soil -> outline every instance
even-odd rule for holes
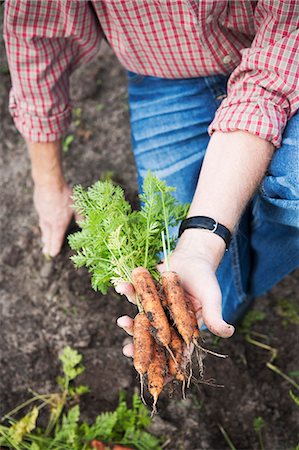
[[[42,255],[37,220],[32,204],[32,185],[29,162],[24,143],[14,126],[7,109],[10,79],[4,54],[4,44],[0,42],[0,92],[1,212],[1,334],[1,362],[0,371],[1,415],[28,398],[28,387],[40,392],[49,392],[55,388],[55,378],[59,372],[58,353],[67,344],[83,353],[86,371],[81,380],[90,386],[92,392],[83,397],[81,407],[84,418],[91,420],[101,411],[114,409],[117,404],[119,389],[125,389],[130,397],[139,386],[130,360],[122,356],[121,347],[127,338],[115,323],[117,317],[123,314],[134,314],[134,307],[112,291],[105,297],[91,290],[89,276],[85,270],[75,270],[69,258],[71,253],[66,242],[59,257],[47,262]],[[168,439],[167,450],[181,450],[228,449],[229,445],[220,430],[222,426],[238,450],[249,450],[261,448],[253,423],[255,418],[262,417],[265,423],[262,433],[264,445],[266,450],[293,449],[298,443],[298,408],[289,395],[290,390],[297,391],[285,379],[265,366],[271,357],[269,352],[248,342],[239,329],[231,339],[218,341],[206,333],[206,347],[230,355],[225,361],[211,356],[206,358],[206,379],[212,378],[225,386],[216,388],[206,385],[193,386],[185,402],[177,391],[171,399],[166,392],[159,402],[159,414],[154,421],[151,431]],[[72,95],[77,114],[70,131],[75,138],[64,158],[67,179],[73,184],[90,185],[109,171],[117,182],[124,186],[130,200],[136,204],[137,185],[134,163],[131,152],[125,73],[106,46],[97,60],[76,72],[72,79]],[[299,271],[286,278],[268,294],[255,300],[254,310],[264,313],[265,319],[253,322],[252,331],[264,334],[265,339],[252,334],[254,338],[276,348],[279,354],[274,363],[286,374],[291,374],[298,383],[298,328],[296,318],[282,318],[281,300],[286,300],[292,304],[299,301],[298,287]]]

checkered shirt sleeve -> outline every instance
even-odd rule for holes
[[[98,49],[102,35],[99,26],[95,25],[93,17],[86,6],[86,2],[73,2],[69,0],[56,2],[55,8],[52,7],[52,1],[18,0],[7,0],[5,6],[4,37],[7,49],[8,62],[12,80],[9,107],[17,128],[26,139],[33,142],[49,142],[61,138],[65,133],[71,120],[71,106],[69,94],[69,77],[78,64],[90,60]],[[71,38],[76,35],[76,39]]]
[[[288,120],[299,109],[299,2],[290,0],[275,2],[271,0],[259,1],[255,12],[256,36],[250,48],[243,49],[241,62],[231,75],[228,85],[228,96],[222,103],[216,114],[215,118],[209,128],[210,135],[216,130],[226,132],[240,130],[247,131],[271,142],[278,148],[281,143],[282,133]]]

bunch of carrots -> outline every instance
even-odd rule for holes
[[[168,271],[163,273],[161,277],[161,284],[158,289],[149,271],[145,268],[141,267],[132,270],[132,281],[137,295],[139,312],[134,320],[133,334],[134,344],[134,366],[140,376],[141,386],[146,375],[148,379],[148,389],[154,400],[153,411],[155,411],[158,398],[163,389],[166,375],[182,383],[183,393],[187,381],[191,376],[191,365],[188,374],[184,352],[184,343],[190,358],[191,356],[191,344],[199,347],[198,340],[200,335],[195,314],[191,303],[187,302],[178,275],[174,272]]]
[[[163,252],[166,268],[169,269],[168,261],[176,240],[170,231],[186,216],[189,205],[180,205],[173,196],[174,189],[148,172],[143,185],[143,192],[140,196],[141,206],[140,211],[133,211],[121,188],[111,181],[99,181],[86,190],[79,186],[74,189],[75,208],[84,218],[80,224],[83,230],[68,237],[70,245],[78,253],[71,258],[77,267],[86,266],[92,274],[92,287],[105,294],[110,285],[117,285],[122,282],[129,282],[134,286],[136,294],[138,313],[134,320],[133,334],[134,348],[134,366],[140,377],[142,399],[144,381],[147,376],[148,389],[153,398],[153,412],[156,412],[156,404],[167,377],[182,383],[182,391],[184,396],[185,386],[189,387],[192,376],[191,353],[195,346],[201,374],[202,370],[202,359],[206,352],[213,353],[202,348],[199,344],[200,334],[193,306],[185,295],[177,273],[168,270],[160,275],[156,267]]]

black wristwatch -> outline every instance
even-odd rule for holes
[[[185,230],[192,228],[204,229],[221,237],[225,242],[226,246],[226,250],[228,250],[231,241],[232,235],[228,228],[209,217],[203,216],[194,216],[183,220],[180,225],[178,237],[180,237]]]

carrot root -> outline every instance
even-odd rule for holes
[[[135,316],[134,322],[133,334],[134,348],[134,366],[136,370],[141,376],[146,374],[152,357],[153,351],[153,339],[150,333],[150,324],[145,314],[144,313],[140,313]]]
[[[162,275],[162,283],[163,289],[165,293],[168,306],[177,328],[188,348],[192,340],[194,330],[192,324],[188,310],[185,300],[185,295],[182,287],[180,283],[178,275],[174,272],[164,272]]]
[[[140,377],[140,397],[144,405],[147,406],[146,402],[144,398],[144,375],[143,375],[139,373]]]
[[[167,317],[163,308],[153,279],[148,270],[142,267],[132,270],[132,281],[137,294],[140,299],[147,317],[151,324],[151,333],[158,342],[165,346],[169,345],[170,341],[170,329]]]
[[[215,352],[204,348],[199,345],[198,342],[194,343],[194,345],[203,352],[206,353],[207,353],[220,358],[224,358],[224,359],[228,357],[228,355],[226,355],[218,353]]]
[[[175,357],[173,352],[172,351],[169,346],[165,346],[165,347],[169,353],[176,367],[178,366],[178,363]]]

